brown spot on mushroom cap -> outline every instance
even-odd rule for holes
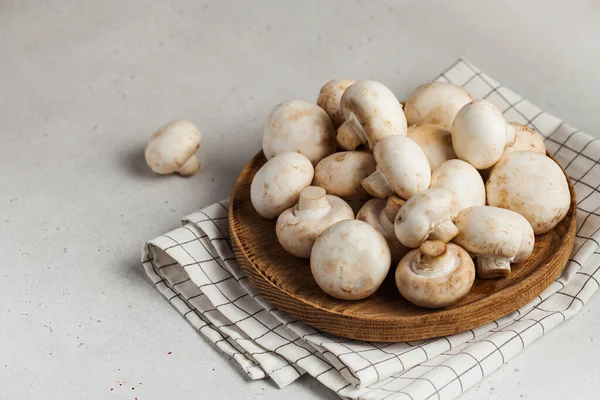
[[[459,230],[459,234],[452,240],[473,255],[493,256],[513,259],[517,257],[523,259],[530,255],[533,249],[533,229],[524,217],[513,211],[491,206],[474,206],[460,212],[455,223]]]
[[[405,135],[407,127],[406,119],[401,106],[394,94],[384,85],[375,81],[358,81],[347,88],[342,96],[341,104],[346,122],[350,119],[354,120],[356,129],[360,130],[360,140],[372,149],[378,141],[387,136],[394,135]]]
[[[345,300],[356,300],[368,297],[381,285],[390,267],[390,253],[384,238],[371,226],[361,221],[353,220],[339,222],[330,226],[317,239],[313,247],[310,259],[311,271],[318,285],[327,293],[334,297]]]
[[[343,152],[335,153],[322,159],[315,168],[314,184],[323,188],[330,194],[342,197],[347,197],[362,196],[366,194],[361,185],[362,180],[368,176],[375,170],[376,164],[373,156],[365,152],[359,151]]]
[[[571,200],[568,184],[564,173],[560,167],[550,158],[538,153],[529,151],[518,151],[505,154],[494,167],[491,172],[486,185],[488,204],[517,212],[528,220],[536,234],[542,234],[554,228],[567,214]]]
[[[503,154],[516,151],[533,151],[544,155],[546,154],[546,150],[543,136],[534,129],[530,127],[514,122],[508,123],[513,126],[515,129],[516,136],[515,141],[511,146],[506,147]]]
[[[252,203],[256,211],[265,218],[275,218],[286,209],[291,207],[298,201],[301,190],[310,185],[314,175],[314,171],[311,163],[306,157],[298,153],[289,152],[280,154],[269,160],[263,165],[255,175],[252,181],[250,190]]]
[[[306,108],[297,108],[299,109],[290,110],[287,115],[287,119],[290,121],[295,121],[301,118],[311,115],[311,110]]]
[[[421,86],[411,95],[404,106],[404,110],[409,126],[421,123],[435,123],[447,129],[451,129],[454,118],[462,106],[473,100],[472,96],[465,89],[449,83],[441,82],[432,82]]]
[[[431,171],[435,170],[445,161],[452,159],[456,159],[457,157],[452,145],[451,132],[441,126],[430,123],[423,123],[410,126],[407,132],[407,136],[416,142],[421,148],[425,154],[430,164]]]
[[[263,151],[267,159],[284,152],[296,151],[308,157],[314,165],[324,157],[334,152],[336,147],[335,130],[327,113],[320,106],[297,100],[288,100],[277,105],[268,115],[263,134]]]
[[[332,120],[335,130],[344,122],[344,116],[341,107],[341,98],[347,87],[356,82],[351,80],[336,79],[338,80],[332,80],[328,82],[321,88],[317,101],[317,105],[324,109]]]
[[[154,172],[161,174],[169,174],[178,171],[196,152],[200,145],[201,135],[197,128],[190,122],[182,120],[169,122],[153,134],[149,140],[145,150],[145,158],[148,165]]]

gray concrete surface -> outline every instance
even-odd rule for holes
[[[226,196],[243,164],[259,149],[263,119],[273,106],[284,99],[314,100],[323,81],[337,77],[380,79],[402,98],[462,55],[506,85],[580,129],[597,134],[600,130],[600,95],[595,80],[600,69],[600,7],[597,1],[301,1],[38,1],[0,0],[0,319],[0,390],[2,399],[179,399],[332,399],[336,398],[312,379],[303,379],[281,392],[267,381],[251,382],[194,331],[145,280],[139,262],[141,243],[176,226],[180,217]],[[600,357],[600,305],[597,295],[580,315],[548,335],[462,397],[466,399],[535,399],[590,398],[597,388],[596,360]],[[188,118],[203,131],[202,172],[192,178],[156,177],[146,168],[142,155],[145,140],[157,127],[174,118]]]

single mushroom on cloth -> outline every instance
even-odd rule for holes
[[[383,138],[392,135],[406,135],[407,125],[406,118],[402,110],[402,106],[391,90],[379,82],[366,80],[356,82],[348,87],[344,92],[341,99],[341,105],[345,121],[337,130],[337,141],[340,147],[346,150],[355,150],[359,145],[363,144],[373,149],[377,142]]]
[[[323,158],[335,152],[336,148],[335,131],[331,120],[325,111],[317,105],[298,100],[289,100],[281,103],[274,108],[267,117],[264,129],[262,146],[265,157],[270,159],[278,154],[286,152],[297,152],[309,158],[314,166]]]
[[[489,205],[508,209],[517,212],[528,220],[536,234],[543,234],[554,228],[567,214],[571,201],[569,186],[565,174],[558,164],[545,155],[530,151],[518,151],[505,154],[491,171],[486,185],[487,201]]]
[[[411,197],[401,208],[396,217],[394,227],[395,235],[402,244],[410,248],[418,248],[425,240],[432,240],[448,242],[458,234],[458,230],[453,221],[454,221],[459,211],[456,196],[452,191],[442,188],[430,188]]]
[[[357,81],[352,80],[337,79],[327,82],[321,89],[316,104],[325,110],[331,119],[335,129],[336,129],[345,122],[344,115],[341,106],[341,99],[344,92],[349,86]]]
[[[507,123],[498,107],[487,100],[478,99],[462,107],[456,116],[451,130],[453,146],[458,158],[468,162],[478,169],[485,169],[494,165],[503,154],[506,146],[510,146],[515,142],[516,132],[514,126]]]
[[[426,155],[432,172],[436,169],[445,161],[458,158],[453,148],[452,143],[451,132],[439,125],[428,123],[411,125],[407,132],[407,136],[418,144]]]
[[[375,198],[367,201],[357,214],[356,219],[367,223],[379,231],[385,239],[389,247],[392,259],[392,263],[397,263],[410,249],[402,244],[397,238],[394,231],[394,224],[396,216],[403,205],[405,201],[396,196],[392,195],[386,199],[379,199]]]
[[[462,107],[473,100],[469,92],[463,88],[457,86],[450,83],[442,82],[432,82],[419,87],[409,98],[405,103],[404,110],[409,126],[422,123],[431,123],[439,125],[447,130],[451,129],[455,116]]]
[[[299,201],[295,206],[286,210],[278,217],[276,225],[276,234],[279,242],[286,251],[300,258],[310,258],[311,250],[317,237],[327,228],[337,222],[344,220],[354,220],[354,213],[348,204],[338,197],[331,195],[326,195],[325,189],[315,186],[308,186],[301,191]]]
[[[181,120],[168,123],[152,135],[147,144],[145,151],[145,158],[148,165],[155,173],[166,175],[166,174],[177,173],[182,176],[193,176],[200,168],[200,163],[195,154],[200,147],[201,135],[197,128],[190,122]]]
[[[473,206],[486,204],[486,192],[484,182],[479,172],[470,164],[462,160],[454,159],[443,162],[433,173],[431,180],[431,188],[444,188],[450,190],[456,195],[458,206],[458,212],[466,208]]]
[[[377,290],[384,280],[389,270],[391,262],[390,251],[384,238],[377,230],[365,222],[357,220],[350,220],[336,223],[327,228],[316,240],[311,252],[310,261],[312,275],[320,288],[333,297],[344,300],[357,300],[367,298]]]
[[[475,276],[475,268],[472,260],[467,251],[455,244],[436,241],[425,241],[418,249],[414,249],[404,256],[398,265],[395,274],[396,285],[402,296],[415,305],[427,308],[443,308],[455,303],[468,293],[473,284]]]
[[[251,201],[256,211],[263,217],[269,219],[275,218],[281,214],[284,210],[291,207],[298,201],[301,191],[311,184],[314,174],[314,169],[309,159],[301,154],[293,152],[279,154],[266,162],[257,172],[253,178],[250,189]]]
[[[524,261],[532,253],[535,240],[533,229],[526,219],[518,213],[506,209],[489,206],[474,206],[460,212],[455,223],[460,233],[452,240],[469,252],[476,259],[477,273],[480,278],[489,278],[508,277],[511,272],[511,263]]]
[[[417,193],[426,189],[430,186],[431,170],[426,155],[416,142],[405,136],[395,135],[382,138],[374,148],[373,153],[377,166],[375,171],[361,182],[363,187],[370,195],[379,198],[385,198],[395,193],[403,199],[408,199]]]

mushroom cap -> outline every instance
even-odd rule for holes
[[[286,251],[300,258],[310,258],[311,250],[317,237],[320,236],[325,229],[337,222],[345,220],[354,220],[354,214],[349,205],[339,197],[326,194],[325,198],[330,207],[329,211],[324,215],[308,215],[298,212],[299,208],[298,203],[294,207],[286,210],[278,217],[276,225],[276,234],[279,242]]]
[[[331,119],[335,128],[339,127],[345,120],[341,106],[341,99],[344,92],[349,86],[357,81],[352,80],[337,79],[327,82],[321,89],[316,104],[325,110]]]
[[[506,122],[502,114],[496,105],[484,99],[478,99],[464,106],[455,117],[452,129],[452,143],[458,158],[468,162],[478,169],[484,169],[492,166],[499,160],[503,153],[506,145],[514,143],[514,128]]]
[[[374,149],[373,154],[377,164],[377,168],[381,170],[388,180],[394,191],[399,196],[404,199],[408,199],[429,187],[431,176],[431,170],[426,155],[416,142],[405,136],[394,135],[385,138],[378,142]]]
[[[428,123],[412,125],[408,128],[407,135],[410,139],[414,140],[421,148],[425,154],[429,162],[431,171],[434,171],[444,161],[457,158],[456,154],[453,148],[451,132],[439,125]]]
[[[507,258],[514,262],[519,262],[525,259],[532,253],[535,241],[533,229],[526,219],[517,213],[510,210],[489,206],[475,206],[460,211],[455,223],[460,233],[452,240],[474,256],[490,256]]]
[[[314,165],[324,157],[335,152],[336,148],[335,129],[327,113],[319,106],[298,100],[289,100],[281,103],[274,108],[267,117],[264,130],[262,147],[266,158],[270,159],[280,153],[295,151],[309,158]]]
[[[558,164],[545,155],[529,151],[519,151],[505,154],[491,171],[486,186],[488,204],[494,206],[508,209],[517,212],[526,218],[532,226],[535,234],[543,234],[554,228],[566,215],[569,209],[571,200],[569,187],[565,174]]]
[[[432,82],[419,87],[409,98],[404,106],[404,110],[409,126],[421,123],[432,123],[437,124],[446,129],[451,129],[455,117],[459,110],[466,104],[474,100],[467,90],[449,83],[441,82]]]
[[[516,139],[512,145],[506,147],[503,154],[516,151],[531,151],[546,155],[546,149],[543,136],[533,128],[514,122],[508,123],[515,128]]]
[[[479,172],[470,164],[462,160],[454,159],[443,162],[433,173],[430,186],[433,188],[444,188],[452,191],[456,195],[459,211],[472,206],[481,205],[486,205],[486,192],[484,182]]]
[[[455,219],[458,212],[458,208],[456,196],[452,191],[442,188],[431,188],[414,195],[402,206],[396,217],[394,227],[395,234],[399,241],[406,246],[412,248],[417,248],[427,239],[435,227],[442,222]]]
[[[293,152],[279,154],[266,162],[255,175],[251,184],[251,201],[255,209],[262,217],[270,219],[276,217],[286,209],[291,207],[298,201],[301,191],[311,183],[314,175],[314,169],[309,159],[301,154]]]
[[[177,171],[182,168],[187,161],[194,155],[200,146],[201,135],[197,128],[190,122],[183,120],[171,122],[162,127],[152,135],[147,144],[145,151],[145,158],[148,165],[153,171],[159,174],[169,174]]]
[[[379,140],[390,135],[406,135],[407,125],[406,118],[402,109],[402,106],[394,94],[383,84],[375,81],[363,80],[355,83],[349,86],[342,95],[341,105],[345,121],[351,120],[364,136],[362,142],[372,149]]]
[[[389,270],[391,262],[390,251],[384,238],[376,229],[364,222],[356,220],[349,220],[336,223],[325,230],[316,240],[311,253],[310,260],[311,271],[317,283],[321,289],[333,297],[344,300],[354,300],[363,299],[374,293],[379,287],[385,278]]]
[[[437,271],[429,270],[429,265],[423,264],[419,256],[423,249],[415,249],[406,254],[399,263],[395,273],[396,286],[404,298],[418,306],[428,308],[439,308],[446,307],[456,302],[470,291],[475,278],[475,269],[473,261],[467,252],[459,246],[451,243],[444,244],[440,242],[435,242],[444,246],[442,250],[446,253],[435,257],[444,257],[442,269]],[[422,247],[432,243],[425,242]]]
[[[366,202],[357,214],[356,219],[366,222],[377,230],[385,239],[389,247],[392,259],[392,263],[397,263],[410,249],[402,244],[396,237],[394,230],[394,226],[395,216],[400,209],[404,201],[397,198],[398,202],[395,207],[388,205],[389,199],[379,199],[375,198]],[[394,214],[393,209],[397,210]]]
[[[374,157],[369,153],[362,151],[346,151],[332,154],[324,158],[316,165],[315,170],[314,185],[322,187],[329,193],[341,197],[347,197],[362,196],[366,194],[361,184],[362,180],[375,171],[376,165]]]

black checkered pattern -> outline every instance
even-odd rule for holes
[[[547,148],[565,168],[574,183],[578,200],[577,233],[574,252],[563,274],[532,302],[519,310],[487,325],[452,336],[414,342],[392,343],[369,343],[340,338],[316,330],[272,306],[251,286],[237,262],[230,247],[226,202],[218,203],[185,218],[182,226],[145,244],[142,261],[145,269],[157,288],[186,319],[210,341],[235,360],[252,379],[270,377],[282,388],[307,372],[343,398],[360,399],[453,399],[494,371],[536,340],[578,312],[599,287],[600,271],[600,140],[578,131],[505,88],[465,60],[459,60],[435,79],[466,87],[475,98],[485,98],[499,106],[508,120],[532,126],[545,137]]]

